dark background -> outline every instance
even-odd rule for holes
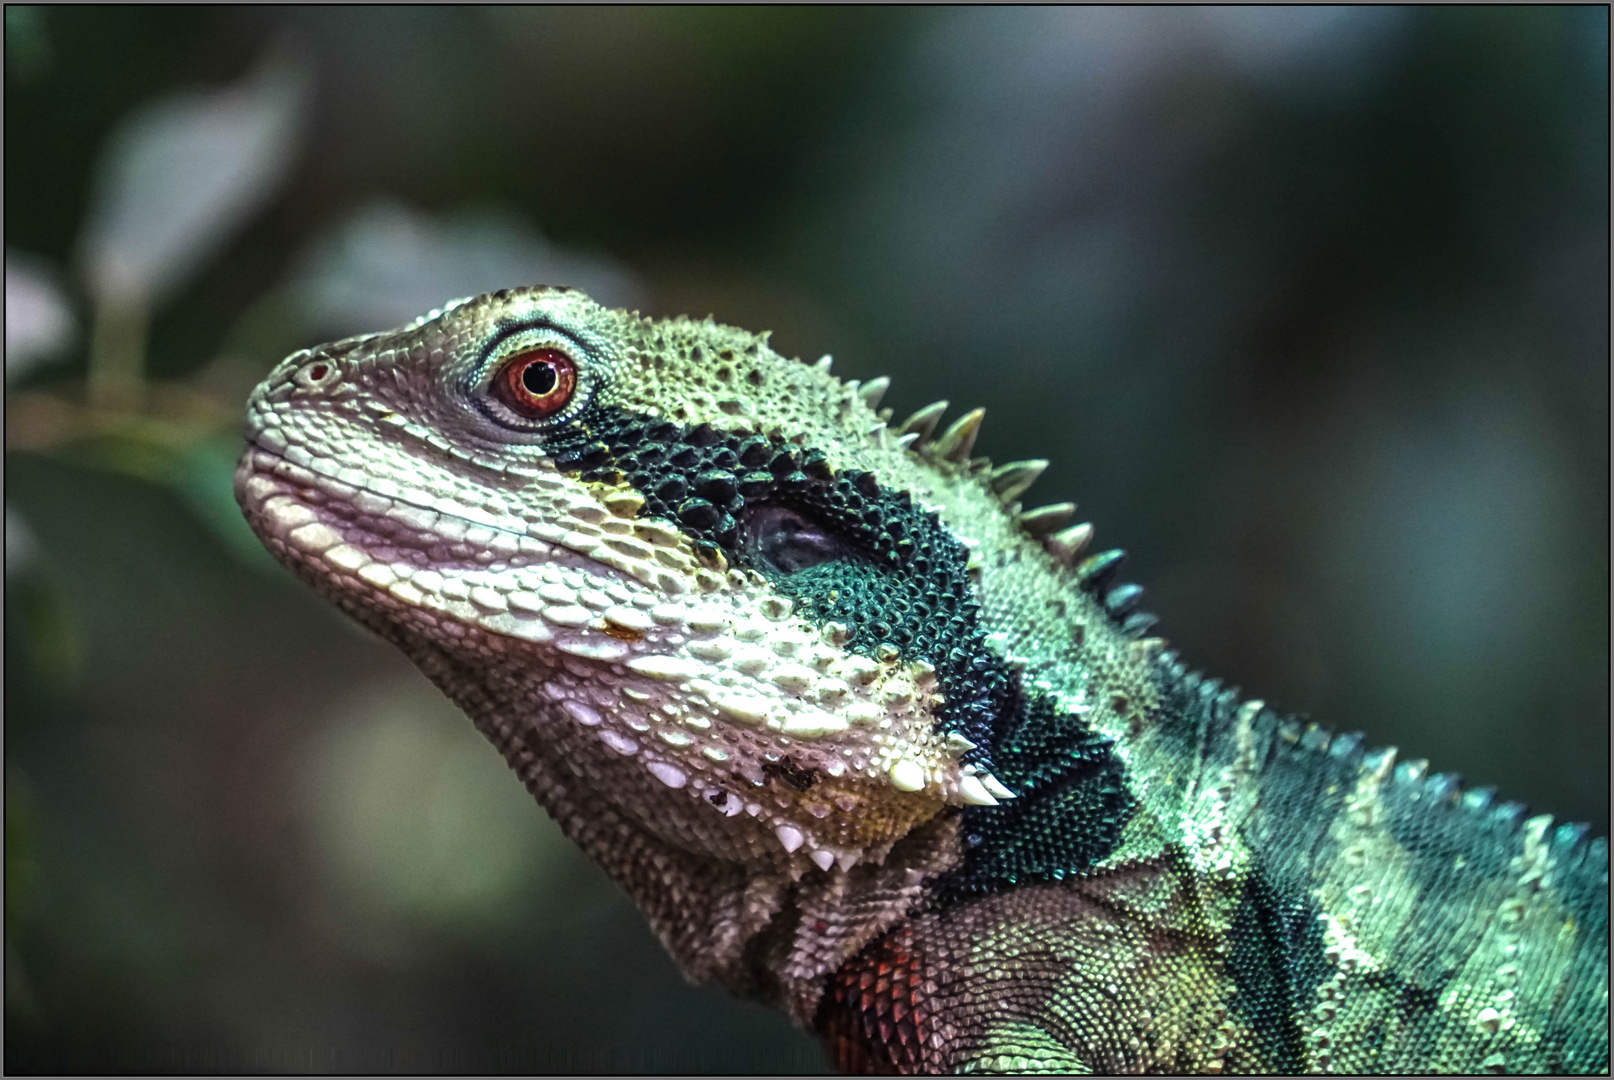
[[[832,352],[844,377],[892,376],[899,416],[938,397],[989,408],[980,448],[997,459],[1052,458],[1036,497],[1079,500],[1105,546],[1124,545],[1164,633],[1188,660],[1263,697],[1608,833],[1608,17],[1606,8],[868,10],[10,8],[6,10],[7,516],[5,678],[6,1070],[813,1070],[818,1050],[777,1015],[683,981],[624,897],[558,835],[471,727],[405,663],[267,561],[234,515],[228,485],[244,393],[286,351],[349,331],[381,328],[465,292],[549,278],[660,314],[691,313],[766,330],[786,355]],[[299,90],[290,140],[254,167],[266,179],[172,282],[132,302],[97,284],[95,222],[135,116],[169,94],[223,91],[268,70]],[[118,346],[144,356],[145,381],[84,401],[85,370]],[[27,346],[13,270],[54,287],[57,332]],[[138,182],[187,197],[198,167],[173,165]]]

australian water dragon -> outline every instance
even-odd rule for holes
[[[1149,632],[1136,587],[1114,580],[1119,552],[1090,553],[1091,526],[1072,524],[1069,504],[1022,510],[1021,497],[1046,463],[992,464],[972,455],[980,411],[940,429],[941,404],[894,425],[878,403],[887,381],[849,382],[772,352],[764,337],[704,321],[656,321],[598,306],[576,291],[531,287],[456,302],[396,331],[349,339],[289,356],[252,395],[237,498],[270,551],[333,602],[406,652],[478,725],[567,834],[632,895],[687,975],[775,1005],[822,1037],[836,1066],[851,1071],[1516,1072],[1608,1069],[1608,843],[1342,735],[1297,722],[1192,671]]]

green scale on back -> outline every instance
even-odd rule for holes
[[[764,338],[707,321],[657,321],[602,308],[572,290],[531,287],[460,301],[402,328],[293,354],[253,394],[236,490],[244,512],[271,551],[321,593],[406,652],[481,727],[560,826],[633,896],[687,975],[775,1005],[823,1037],[835,1064],[849,1071],[1606,1072],[1608,1037],[1607,843],[1410,763],[1279,715],[1184,667],[1135,608],[1141,589],[1114,581],[1120,552],[1087,553],[1093,532],[1064,504],[1024,512],[1019,499],[1046,463],[998,466],[973,455],[979,410],[938,433],[939,405],[894,426],[878,406],[885,380],[860,384],[773,354]]]

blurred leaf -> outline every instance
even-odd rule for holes
[[[33,789],[20,768],[7,764],[5,794],[4,908],[5,916],[5,1000],[7,1020],[38,1021],[40,1014],[39,1004],[30,980],[25,973],[16,944],[26,933],[31,918],[38,909],[43,886],[39,854],[38,819]]]
[[[13,927],[24,920],[34,907],[40,885],[39,877],[37,824],[33,791],[21,769],[15,766],[8,766],[6,771],[5,798],[5,914],[8,927]]]
[[[83,636],[68,599],[47,574],[30,576],[13,584],[22,624],[22,633],[25,652],[42,685],[59,699],[67,699],[79,685],[84,671],[85,650]]]
[[[273,60],[237,84],[221,90],[177,94],[148,103],[130,114],[108,139],[81,239],[80,255],[86,282],[98,305],[154,306],[184,281],[262,206],[289,169],[301,120],[307,78],[299,68]]]
[[[42,559],[38,538],[20,511],[8,503],[5,512],[5,573],[11,593],[7,609],[8,625],[14,616],[21,622],[8,628],[18,630],[26,659],[46,689],[59,697],[67,697],[77,685],[83,671],[84,646],[77,622],[66,597],[50,578],[48,560]]]
[[[346,899],[358,943],[383,954],[394,953],[425,928],[471,936],[495,932],[518,917],[552,854],[565,849],[565,841],[471,724],[447,700],[414,681],[377,687],[352,702],[347,716],[318,740],[309,772],[308,813],[335,892]]]
[[[5,49],[7,74],[23,85],[36,82],[48,72],[54,61],[54,51],[44,26],[45,7],[35,5],[6,5],[5,10]]]
[[[577,287],[607,306],[635,307],[640,302],[641,288],[633,274],[607,257],[570,251],[551,244],[518,215],[502,210],[464,211],[438,218],[416,212],[393,200],[378,200],[361,209],[315,247],[290,287],[309,332],[337,336],[401,325],[448,300],[519,285],[547,284]]]
[[[264,294],[242,313],[225,334],[217,356],[193,376],[192,384],[244,411],[247,395],[284,356],[308,344],[307,331],[299,325],[293,299],[286,288],[277,288]]]
[[[241,405],[235,400],[223,400],[204,386],[176,383],[157,383],[144,394],[146,412],[113,411],[85,405],[49,392],[16,393],[6,405],[7,450],[32,450],[97,469],[124,474],[169,487],[233,555],[252,568],[267,569],[275,565],[244,520],[233,498],[233,474],[242,446],[235,429]],[[7,508],[7,573],[27,564],[37,551],[25,522]],[[211,377],[222,383],[241,378],[235,364],[223,360]]]
[[[38,543],[34,533],[20,513],[8,503],[5,508],[5,572],[7,576],[19,573],[30,567],[37,555]]]
[[[76,333],[76,323],[69,303],[43,262],[27,254],[7,249],[5,255],[5,371],[8,383],[58,354],[70,344]]]
[[[48,450],[56,458],[86,467],[119,473],[156,483],[166,480],[178,447],[190,434],[165,424],[136,415],[127,417],[79,408],[48,395],[34,395],[27,399],[10,425],[29,433],[36,427],[51,432],[36,443],[11,440],[7,448]]]
[[[1182,10],[1194,38],[1217,51],[1223,59],[1248,76],[1268,82],[1281,91],[1304,92],[1313,83],[1342,82],[1357,90],[1375,73],[1379,57],[1404,30],[1406,10],[1394,8],[1354,8],[1319,6],[1266,8],[1210,7]]]

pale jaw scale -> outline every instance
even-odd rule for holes
[[[340,543],[342,538],[327,526],[316,522],[292,529],[286,536],[287,541],[293,546],[309,554],[317,554]]]
[[[1001,800],[1016,798],[1015,794],[993,776],[985,773],[981,778],[982,785],[989,793]]]
[[[603,722],[603,718],[599,712],[583,702],[572,699],[568,699],[562,702],[562,708],[577,722],[585,726],[598,726]]]
[[[606,608],[602,616],[607,622],[624,629],[642,634],[651,630],[655,624],[649,615],[637,609],[623,605],[614,605]]]
[[[261,512],[277,534],[284,535],[301,526],[316,521],[316,516],[308,507],[283,496],[271,499],[262,506]]]
[[[608,728],[600,730],[599,738],[614,750],[626,756],[635,754],[638,750],[638,744],[632,740]]]
[[[357,548],[346,544],[342,544],[324,551],[324,558],[339,569],[352,572],[370,561],[368,556]]]
[[[579,628],[586,625],[593,617],[592,612],[585,608],[575,605],[548,606],[544,609],[543,616],[546,620],[559,626],[571,628]]]
[[[567,606],[577,604],[578,594],[576,590],[554,582],[545,582],[536,590],[539,596],[553,604]]]
[[[849,727],[844,720],[827,713],[814,710],[803,713],[791,713],[784,721],[780,730],[782,734],[793,735],[804,738],[817,738],[846,731]]]
[[[507,602],[510,610],[519,614],[538,615],[544,610],[545,604],[541,597],[534,593],[523,591],[514,591],[507,595]]]
[[[739,694],[726,694],[717,698],[713,703],[720,712],[734,720],[750,725],[760,725],[766,721],[771,712],[772,702],[765,698]]]
[[[668,763],[658,761],[649,763],[646,767],[656,778],[670,788],[677,789],[684,787],[687,782],[687,775],[680,769]]]
[[[787,853],[793,853],[803,845],[805,837],[799,830],[789,824],[780,824],[775,829],[776,835],[785,849]]]
[[[981,781],[975,775],[965,774],[960,777],[958,784],[959,795],[965,803],[973,805],[993,806],[999,805],[998,800],[991,795]]]
[[[641,675],[661,681],[672,682],[682,682],[702,674],[705,669],[701,666],[676,657],[661,655],[646,655],[629,660],[625,665],[631,670]]]
[[[630,651],[627,644],[613,639],[603,640],[564,640],[556,642],[555,648],[570,655],[583,659],[598,661],[620,661],[627,657]]]
[[[893,763],[889,770],[889,777],[892,784],[897,790],[910,792],[922,790],[925,786],[926,778],[924,770],[918,763],[906,758],[902,758]]]
[[[885,716],[885,711],[872,703],[866,702],[856,702],[845,709],[844,714],[848,721],[855,724],[873,724]]]

